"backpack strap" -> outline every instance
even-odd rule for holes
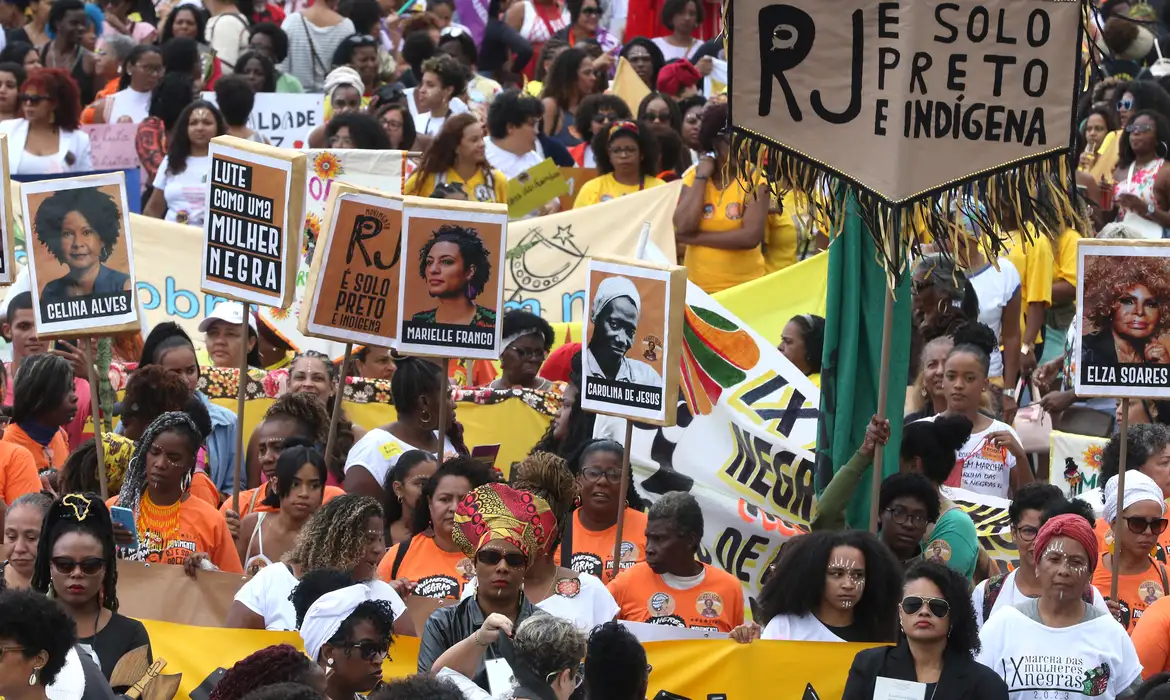
[[[390,577],[392,581],[397,579],[399,570],[413,539],[413,536],[398,544],[398,551],[392,565],[391,573]]]
[[[1001,593],[1007,574],[998,574],[988,579],[984,592],[983,609],[983,622],[985,623],[989,617],[996,601]]]
[[[562,536],[559,550],[560,552],[560,566],[571,569],[572,545],[573,517],[571,513]]]

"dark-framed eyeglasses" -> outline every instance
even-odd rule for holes
[[[352,656],[353,650],[356,650],[362,659],[369,662],[382,661],[389,657],[389,642],[367,641],[357,643],[342,646],[347,656]]]
[[[500,550],[492,548],[482,548],[476,554],[476,561],[487,566],[496,566],[503,560],[509,568],[518,569],[526,568],[528,564],[528,558],[523,552],[504,552]]]
[[[105,561],[98,557],[89,557],[79,560],[75,560],[69,557],[61,556],[50,558],[50,563],[53,569],[59,574],[65,576],[71,575],[79,567],[83,576],[94,576],[101,572],[105,566]]]
[[[1025,526],[1017,526],[1015,529],[1016,535],[1021,541],[1030,542],[1034,540],[1038,533],[1039,528],[1023,525]]]
[[[1132,534],[1141,534],[1148,530],[1155,535],[1160,535],[1166,530],[1168,522],[1166,518],[1125,517],[1127,527]]]
[[[897,524],[902,525],[908,524],[912,526],[925,523],[929,520],[926,515],[913,514],[899,506],[885,508],[885,512],[889,514],[892,521]]]
[[[547,352],[542,348],[523,348],[512,345],[506,349],[516,354],[520,360],[538,360],[543,361],[547,356]]]
[[[947,600],[940,598],[917,596],[906,596],[901,602],[901,608],[905,614],[910,615],[917,614],[925,605],[931,614],[935,617],[941,619],[946,617],[949,613],[950,609],[950,605]]]
[[[586,480],[596,482],[603,478],[611,484],[618,484],[621,480],[621,471],[616,469],[604,470],[597,467],[586,467],[582,469],[581,474]]]

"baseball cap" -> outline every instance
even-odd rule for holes
[[[207,317],[201,321],[198,327],[199,332],[206,332],[212,323],[217,320],[236,325],[241,324],[243,313],[243,304],[236,302],[220,302]],[[257,333],[257,327],[254,315],[248,314],[248,324],[253,333]]]

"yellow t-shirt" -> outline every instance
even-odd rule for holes
[[[1054,281],[1065,281],[1075,287],[1077,282],[1077,244],[1081,237],[1079,233],[1073,229],[1068,229],[1062,233],[1057,242],[1057,248],[1054,267]]]
[[[688,270],[688,278],[706,292],[711,294],[760,277],[765,273],[764,256],[760,246],[746,250],[727,250],[687,244],[684,264]],[[741,228],[748,201],[753,196],[736,183],[731,183],[720,192],[709,179],[705,182],[704,207],[699,226],[699,232],[723,232]],[[694,187],[696,168],[692,167],[683,175],[684,186]],[[763,182],[757,179],[757,186]]]
[[[492,183],[488,183],[483,169],[477,169],[474,175],[465,181],[454,169],[448,169],[445,175],[445,181],[450,184],[455,183],[462,183],[470,201],[484,202],[507,203],[507,179],[502,172],[496,169],[491,170]],[[429,197],[435,188],[435,174],[425,174],[420,184],[419,179],[422,174],[419,170],[408,179],[403,189],[404,194],[423,197]]]
[[[793,191],[788,191],[781,200],[782,211],[778,213],[769,213],[763,253],[766,273],[771,273],[783,269],[796,263],[799,237],[794,218],[797,214],[797,204]]]
[[[1046,306],[1051,305],[1055,266],[1055,258],[1050,240],[1045,236],[1039,234],[1031,224],[1025,224],[1031,238],[1031,242],[1026,242],[1022,233],[1017,231],[1011,233],[1009,247],[1006,256],[1017,270],[1022,281],[1021,300],[1021,329],[1025,328],[1027,307],[1031,303],[1042,303]],[[1025,337],[1024,342],[1040,342],[1040,335],[1030,341]]]
[[[664,185],[664,181],[652,176],[645,176],[641,187],[624,185],[617,182],[612,173],[593,178],[581,186],[574,203],[574,209],[604,202],[623,196],[659,186]]]

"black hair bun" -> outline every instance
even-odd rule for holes
[[[978,322],[969,322],[961,325],[951,334],[956,346],[968,345],[976,347],[990,357],[994,352],[998,344],[997,338],[993,330],[986,325]]]
[[[956,451],[960,449],[970,437],[973,426],[972,422],[964,416],[959,415],[951,416],[939,415],[934,419],[935,432],[939,442],[945,449]]]

